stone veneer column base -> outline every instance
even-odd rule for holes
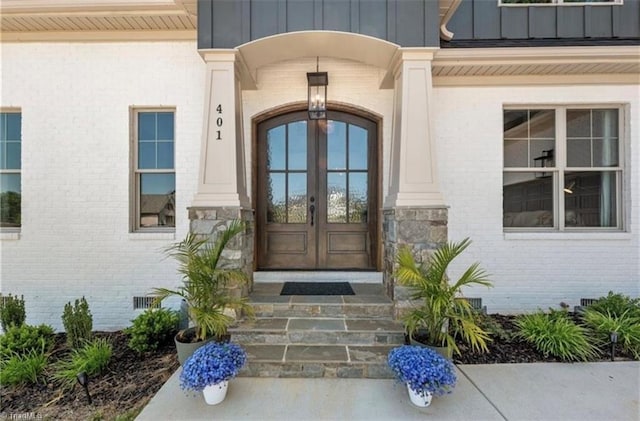
[[[244,234],[239,235],[230,242],[222,255],[223,259],[221,264],[227,267],[243,269],[249,278],[249,283],[245,285],[229,285],[229,291],[237,297],[247,297],[253,285],[254,235],[254,219],[252,210],[239,207],[189,207],[190,231],[195,234],[210,237],[213,242],[217,238],[217,234],[223,230],[234,220],[243,220],[246,226]]]
[[[415,257],[418,262],[425,262],[436,249],[448,241],[448,207],[399,207],[383,210],[383,243],[384,251],[383,274],[383,281],[387,294],[394,300],[394,316],[398,319],[405,315],[411,306],[410,294],[408,288],[398,285],[394,276],[395,271],[397,267],[396,258],[399,248],[406,245],[412,248]]]

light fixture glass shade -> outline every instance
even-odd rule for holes
[[[307,73],[308,87],[308,108],[309,118],[313,120],[327,119],[327,96],[328,76],[328,72],[313,72],[311,73]]]

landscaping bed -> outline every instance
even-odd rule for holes
[[[83,388],[78,385],[71,391],[64,392],[51,381],[45,384],[11,387],[2,387],[0,398],[2,403],[1,414],[5,419],[13,415],[33,414],[33,418],[92,420],[133,419],[174,372],[178,367],[174,344],[163,345],[159,349],[140,356],[127,346],[128,336],[121,332],[105,333],[98,332],[94,335],[99,338],[108,338],[113,345],[113,353],[106,371],[100,376],[90,379],[89,388],[93,402],[89,406]],[[557,358],[544,356],[528,343],[515,337],[514,316],[488,315],[484,323],[492,333],[492,341],[488,344],[489,352],[483,354],[471,352],[464,343],[459,345],[463,355],[454,357],[454,363],[461,364],[523,363],[561,361]],[[57,334],[49,361],[54,362],[69,352],[65,344],[65,334]],[[602,349],[599,357],[592,361],[610,361],[609,349]],[[631,359],[631,355],[626,355],[617,350],[616,359]]]
[[[64,391],[53,382],[41,384],[12,387],[3,387],[0,394],[1,410],[0,414],[2,419],[37,419],[91,420],[134,419],[137,414],[178,368],[174,344],[163,345],[157,350],[140,356],[127,346],[128,336],[121,332],[96,332],[95,337],[109,339],[114,350],[106,371],[98,377],[89,379],[89,391],[93,402],[89,405],[84,390],[79,384],[72,391]],[[49,360],[53,363],[69,352],[65,344],[66,334],[56,334],[54,347]]]

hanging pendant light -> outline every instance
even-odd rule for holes
[[[309,119],[314,120],[322,120],[327,118],[327,96],[328,76],[328,72],[319,72],[319,58],[317,58],[317,67],[316,72],[307,73],[308,87],[308,107]]]

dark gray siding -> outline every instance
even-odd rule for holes
[[[438,0],[198,0],[198,48],[232,48],[247,42],[272,35],[303,30],[330,30],[356,33],[375,37],[409,47],[439,46],[439,29]]]
[[[498,7],[498,0],[463,0],[447,27],[454,33],[454,42],[469,40],[477,41],[486,40],[517,40],[556,39],[560,42],[564,42],[568,39],[584,40],[595,39],[609,39],[622,38],[627,39],[640,38],[640,0],[624,0],[623,5],[539,6]]]

